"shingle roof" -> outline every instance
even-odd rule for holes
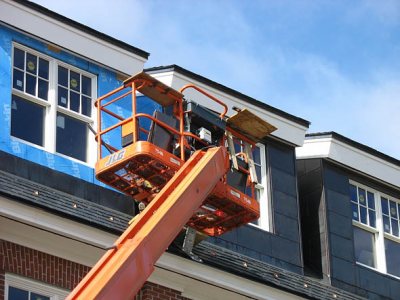
[[[30,205],[37,206],[57,214],[118,234],[123,232],[132,216],[103,206],[98,204],[46,186],[7,172],[0,170],[0,194],[7,196]],[[354,300],[363,298],[298,274],[290,272],[229,250],[206,241],[204,241],[194,248],[194,253],[200,257],[205,264],[229,272],[305,297],[313,299],[334,299],[335,295],[337,299],[347,299]],[[170,251],[177,253],[171,246]]]
[[[6,195],[31,205],[38,206],[47,210],[75,219],[93,226],[98,227],[116,233],[123,232],[132,216],[123,213],[75,196],[54,189],[21,177],[0,170],[0,194]]]
[[[203,242],[196,246],[193,252],[201,258],[205,264],[228,271],[255,281],[269,285],[303,297],[325,300],[340,299],[357,300],[366,299],[353,294],[326,284],[314,279],[291,272],[285,270],[268,264],[264,262],[248,257],[208,242]]]

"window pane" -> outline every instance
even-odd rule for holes
[[[371,233],[354,226],[353,225],[354,239],[354,245],[355,255],[356,261],[371,267],[375,267],[375,257],[374,250],[375,246],[374,239],[374,235]]]
[[[252,153],[253,153],[253,159],[256,164],[261,164],[260,155],[260,148],[256,147]]]
[[[12,97],[11,126],[11,135],[41,146],[43,146],[44,115],[45,109],[41,106],[25,100],[14,95]]]
[[[86,123],[80,121],[60,113],[57,113],[57,126],[56,147],[56,151],[71,157],[84,161],[86,161],[87,130],[87,126]]]
[[[62,85],[66,87],[68,87],[68,70],[66,68],[59,66],[58,69],[58,84]]]
[[[34,96],[36,96],[36,77],[29,74],[26,74],[26,92]]]
[[[350,197],[353,202],[357,202],[357,190],[356,186],[352,185],[350,185]]]
[[[45,79],[48,79],[49,77],[49,62],[41,58],[39,58],[39,76]]]
[[[22,70],[24,69],[25,56],[25,52],[19,49],[15,48],[14,49],[14,56],[13,65],[18,68]]]
[[[76,91],[80,92],[80,74],[76,73],[77,72],[70,71],[70,88]]]
[[[31,293],[31,297],[30,300],[50,300],[50,297],[45,296],[35,293]]]
[[[240,142],[236,142],[234,143],[235,153],[239,153],[242,152],[241,146]]]
[[[358,189],[359,195],[359,203],[365,205],[366,205],[366,199],[365,190],[360,188]]]
[[[386,233],[390,233],[390,222],[389,217],[385,216],[383,216],[384,230]]]
[[[390,205],[390,216],[394,218],[397,218],[397,210],[396,203],[393,201],[389,201]]]
[[[13,300],[29,300],[29,292],[21,289],[10,286],[9,285],[8,294],[8,299]]]
[[[365,207],[361,206],[360,207],[360,221],[365,224],[369,224],[367,222],[367,209]]]
[[[79,112],[80,102],[80,95],[77,93],[71,91],[70,94],[70,109],[76,112]]]
[[[352,210],[353,220],[359,221],[358,206],[357,204],[353,203],[352,204]]]
[[[382,197],[381,199],[382,213],[386,215],[389,215],[389,211],[388,200],[386,198]]]
[[[91,98],[90,98],[83,96],[82,97],[82,114],[87,116],[91,117],[91,111],[92,103]]]
[[[398,236],[399,236],[399,232],[398,221],[395,219],[391,219],[392,233],[393,235]]]
[[[91,96],[91,79],[87,77],[82,75],[82,93],[86,95]]]
[[[47,100],[48,98],[48,82],[44,80],[40,79],[38,81],[39,84],[38,89],[38,97],[42,99]]]
[[[262,177],[261,166],[257,166],[257,165],[255,166],[257,177],[258,184],[259,183],[261,183],[262,179]]]
[[[37,57],[35,55],[28,53],[27,54],[26,71],[32,74],[37,74]]]
[[[375,209],[375,205],[374,194],[370,192],[367,192],[368,203],[368,207],[374,209]]]
[[[21,71],[14,69],[13,76],[13,88],[23,91],[24,87],[23,82],[24,84],[24,73]]]
[[[385,251],[386,257],[387,273],[400,277],[400,244],[395,242],[388,239],[385,239]]]
[[[68,103],[68,90],[64,88],[59,86],[58,89],[58,105],[60,106],[67,107]]]
[[[369,208],[368,212],[369,216],[369,225],[372,227],[376,227],[376,215],[374,210],[370,210]]]

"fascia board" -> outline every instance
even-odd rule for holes
[[[299,159],[321,158],[325,158],[329,157],[331,147],[332,139],[330,138],[320,138],[322,139],[314,140],[308,140],[306,139],[301,147],[297,147],[296,150],[296,158]]]
[[[78,54],[87,57],[104,65],[126,74],[134,74],[142,70],[146,59],[119,47],[74,28],[15,2],[6,0],[0,1],[0,20],[16,28],[38,37],[56,45]]]
[[[291,299],[296,300],[304,298],[286,292],[269,286],[265,285],[213,268],[188,260],[186,260],[166,252],[156,263],[156,267],[172,271],[177,274],[180,274],[187,278],[192,278],[198,281],[207,283],[239,294],[238,298],[234,299],[248,299],[248,297],[258,299],[281,300],[287,300]],[[205,293],[204,288],[201,286],[192,284],[189,286],[181,282],[174,287],[181,291],[183,296],[194,299],[209,299]],[[211,298],[214,299],[226,299],[224,298]],[[155,282],[161,284],[163,282]]]
[[[400,187],[400,167],[349,145],[333,138],[318,138],[314,139],[306,139],[303,146],[296,149],[296,159],[323,158],[328,158],[352,169],[377,179],[383,182],[398,188]]]
[[[282,117],[259,108],[238,98],[235,98],[220,91],[183,75],[175,71],[168,71],[166,72],[161,72],[150,74],[151,75],[164,83],[169,85],[173,88],[178,90],[187,84],[192,83],[209,92],[224,102],[229,107],[228,115],[232,115],[236,112],[232,109],[233,106],[250,108],[249,109],[253,112],[273,125],[278,128],[278,129],[270,135],[277,137],[295,145],[299,146],[303,144],[304,138],[307,128]],[[194,99],[201,104],[206,106],[216,111],[221,111],[221,106],[197,92],[190,90],[188,90],[183,93],[189,98]]]

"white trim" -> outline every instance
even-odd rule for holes
[[[15,201],[0,197],[0,217],[0,233],[0,238],[34,249],[89,266],[93,266],[105,251],[97,248],[111,246],[116,236],[86,225],[60,217],[36,208],[25,205]],[[152,282],[181,291],[183,295],[195,300],[224,299],[244,300],[250,297],[257,299],[282,300],[290,300],[305,299],[290,293],[265,285],[189,260],[165,252],[157,262],[155,271],[148,280]]]
[[[51,106],[51,103],[48,101],[38,98],[35,97],[31,95],[16,89],[12,88],[12,94],[20,98],[22,98],[30,102],[32,102],[45,108],[47,108]],[[12,83],[12,78],[11,81]]]
[[[50,297],[51,300],[59,300],[64,299],[68,296],[69,292],[63,289],[36,281],[12,274],[6,273],[5,276],[5,300],[8,300],[8,287],[10,286],[32,292],[40,294],[44,296]]]
[[[355,226],[359,227],[359,228],[367,231],[371,233],[375,234],[379,233],[378,229],[372,227],[364,224],[360,222],[353,220],[352,219],[352,224]]]
[[[25,205],[10,199],[0,196],[0,215],[14,220],[21,221],[27,224],[36,226],[54,233],[63,235],[77,240],[83,242],[88,243],[94,246],[103,248],[104,247],[110,247],[118,236],[113,234],[107,233],[102,230],[52,214],[40,209]],[[74,203],[71,202],[72,207]]]
[[[233,97],[225,93],[183,75],[175,71],[168,71],[156,73],[149,72],[150,75],[170,86],[178,90],[188,83],[192,83],[209,92],[225,103],[229,107],[228,115],[232,115],[236,113],[232,109],[233,106],[250,108],[249,109],[254,113],[278,128],[272,135],[299,146],[303,144],[305,133],[308,128],[271,112],[264,110],[241,99]],[[197,102],[210,108],[216,111],[221,111],[221,106],[204,96],[196,92],[188,90],[183,93],[190,99],[193,99]]]
[[[300,299],[304,298],[247,279],[201,264],[188,260],[183,259],[174,255],[165,252],[162,257],[157,261],[156,266],[168,270],[186,277],[186,282],[178,281],[171,283],[167,283],[170,287],[181,291],[183,296],[196,300],[197,299],[246,299],[250,297],[257,299],[279,300]],[[233,298],[219,298],[209,293],[213,286],[217,286],[229,291],[240,294]],[[159,280],[156,276],[152,276],[148,279],[155,283],[165,285],[165,280]],[[196,284],[187,284],[194,281],[188,280],[191,278],[197,280]],[[200,281],[211,285],[205,285],[199,284]]]
[[[10,0],[0,0],[0,12],[1,10],[0,20],[22,30],[23,30],[43,39],[70,50],[83,56],[89,56],[93,60],[127,74],[134,74],[140,72],[143,68],[146,59],[142,57],[103,40],[81,31],[75,28],[38,12],[25,6]]]
[[[299,159],[324,158],[328,158],[355,170],[376,178],[387,184],[400,188],[400,167],[384,160],[369,153],[363,151],[331,137],[324,137],[322,138],[309,138],[304,141],[304,146],[296,148],[296,158]]]

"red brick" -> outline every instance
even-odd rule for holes
[[[89,267],[82,265],[32,249],[6,241],[0,239],[0,253],[3,254],[2,257],[0,272],[0,291],[4,290],[4,273],[7,272],[13,273],[33,279],[39,280],[48,284],[56,285],[62,288],[71,289],[72,287],[71,281],[75,284],[79,283],[79,279],[73,278],[71,270],[75,270],[83,275],[89,271]],[[5,297],[0,293],[0,300]]]

